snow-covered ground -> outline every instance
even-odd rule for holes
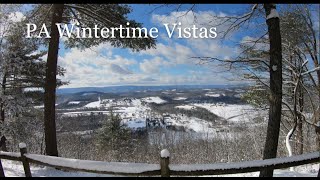
[[[203,104],[194,104],[195,106],[204,108],[215,114],[228,120],[234,122],[247,122],[257,115],[256,111],[252,106],[248,105],[241,105],[231,104],[225,105]]]
[[[319,168],[319,164],[311,164],[309,165],[305,165],[294,167],[294,171],[291,171],[288,169],[275,170],[274,173],[274,177],[317,177],[318,170]],[[217,175],[217,177],[259,177],[259,172],[251,172],[249,173],[230,174],[226,175]]]
[[[196,107],[193,105],[179,105],[181,106],[176,106],[176,108],[187,109],[185,110],[190,110]]]
[[[188,98],[184,97],[177,97],[172,100],[186,100]]]
[[[147,102],[147,103],[151,103],[162,104],[168,102],[164,100],[157,96],[155,97],[149,97],[143,98],[140,100]]]
[[[82,96],[85,96],[97,94],[98,93],[91,92],[89,93],[83,93]]]
[[[133,129],[144,128],[146,127],[146,123],[145,119],[138,119],[134,120],[130,120],[125,122],[125,123],[129,128]]]
[[[102,99],[101,101],[100,96],[98,101],[91,102],[85,105],[84,108],[98,108],[105,107],[107,108],[111,106],[127,105],[131,105],[132,102],[127,101],[124,99],[120,100],[110,99]],[[148,97],[140,99],[134,99],[132,99],[136,101],[134,102],[137,102],[137,100],[140,102],[142,101],[148,103],[153,103],[160,104],[168,102],[164,100],[157,96],[155,97]],[[130,100],[132,100],[131,98]]]
[[[81,107],[70,109],[66,112],[60,113],[64,116],[72,116],[96,114],[108,114],[111,112],[107,109],[113,106],[113,112],[118,113],[122,119],[122,123],[126,124],[130,129],[142,129],[147,127],[146,118],[156,118],[163,119],[162,115],[151,111],[149,104],[152,103],[162,104],[168,102],[157,96],[150,96],[152,97],[138,98],[105,99],[98,98],[98,101],[91,102]],[[263,117],[267,115],[263,111],[257,110],[253,107],[249,105],[235,104],[229,104],[219,103],[215,104],[211,103],[189,103],[191,104],[179,105],[175,107],[189,110],[197,107],[204,108],[226,120],[231,123],[243,123],[252,122],[253,119],[258,116]],[[218,133],[227,131],[228,137],[233,135],[231,131],[230,133],[228,127],[222,127],[212,122],[194,117],[189,117],[182,114],[168,114],[165,120],[167,126],[174,126],[182,131],[195,132],[196,136],[208,138],[212,138],[217,137]],[[184,100],[186,96],[180,96],[175,99]],[[224,96],[224,94],[213,94],[213,91],[211,95]],[[101,108],[98,110],[91,110],[87,108]],[[165,126],[164,124],[160,123],[159,126]]]
[[[212,123],[205,120],[200,119],[195,117],[190,117],[179,115],[171,115],[171,118],[170,118],[165,121],[169,124],[176,126],[180,126],[184,127],[187,131],[193,131],[199,133],[205,133],[203,134],[210,133],[215,133],[215,129],[213,128]]]
[[[39,109],[40,109],[44,108],[44,105],[40,105],[38,106],[34,106],[34,108]],[[58,104],[55,104],[56,107]]]
[[[220,97],[220,94],[215,94],[217,93],[208,92],[210,93],[206,93],[205,96],[214,97]]]
[[[37,166],[31,165],[30,170],[31,168],[31,173],[33,177],[112,177],[116,175],[100,174],[82,172],[70,172],[58,170],[54,169],[56,168],[49,167]],[[6,177],[23,177],[25,176],[22,164],[21,162],[6,160],[1,160],[2,162],[3,167],[4,171]]]
[[[67,103],[70,105],[71,104],[80,104],[82,102],[80,101],[71,101]]]
[[[87,108],[97,108],[101,107],[102,103],[101,105],[101,100],[97,100],[99,101],[95,101],[85,105],[84,107]]]
[[[261,111],[257,111],[255,108],[250,105],[227,104],[217,104],[199,103],[195,103],[197,104],[192,104],[177,106],[175,107],[178,108],[191,109],[195,107],[199,107],[204,108],[217,115],[231,122],[248,122],[254,118],[255,117],[262,113]]]
[[[31,164],[31,172],[33,177],[113,177],[117,175],[105,174],[101,174],[81,172],[57,170],[53,168],[49,167],[37,166]],[[319,169],[319,164],[311,164],[309,165],[305,165],[299,166],[294,168],[294,171],[291,171],[288,169],[275,170],[274,175],[276,177],[316,177]],[[21,162],[12,161],[8,160],[1,160],[6,177],[24,177],[24,172],[23,167]],[[255,177],[259,176],[259,172],[252,172],[250,173],[233,174],[223,175],[211,175],[205,177]]]
[[[91,113],[98,114],[98,113],[107,114],[109,113],[108,107],[114,107],[113,111],[120,114],[124,124],[133,129],[144,128],[146,127],[146,118],[151,117],[157,116],[158,115],[152,114],[151,109],[148,104],[151,103],[155,103],[159,104],[167,102],[156,95],[155,97],[147,97],[139,99],[135,98],[124,98],[116,100],[114,99],[100,99],[97,101],[92,102],[85,105],[81,108],[75,108],[74,111],[68,112],[64,112],[63,115],[68,116],[76,116],[80,114],[85,115],[90,115]],[[204,108],[217,115],[225,119],[230,122],[249,122],[255,117],[262,114],[262,112],[256,110],[250,105],[229,104],[217,103],[219,104],[199,103],[189,104],[176,106],[176,108],[190,109],[198,107]],[[214,137],[215,133],[217,132],[219,127],[217,127],[211,122],[197,118],[193,117],[189,117],[179,114],[178,115],[170,114],[168,118],[165,120],[167,124],[184,128],[184,130],[189,131],[196,132],[200,134],[210,134],[210,137]],[[90,111],[86,108],[103,108],[98,111],[96,110]],[[182,96],[176,99],[182,99],[186,98]],[[161,119],[161,115],[159,115]]]

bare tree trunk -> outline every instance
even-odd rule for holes
[[[276,6],[272,4],[264,4],[264,8],[266,13],[267,19],[266,21],[268,26],[268,30],[270,45],[270,88],[271,92],[270,101],[269,118],[268,123],[266,140],[264,148],[263,159],[276,158],[277,152],[278,142],[280,127],[281,116],[282,94],[282,54],[281,39],[280,28],[279,17],[275,16]],[[260,171],[260,177],[267,177],[273,176],[273,168],[267,168]],[[271,15],[273,17],[268,17]]]
[[[297,115],[297,143],[296,141],[297,153],[299,154],[303,154],[303,126],[302,121],[303,123],[303,118],[299,112]],[[299,101],[298,99],[299,111],[303,113],[304,105],[303,90],[300,85],[298,91],[298,95]]]
[[[1,110],[0,115],[0,119],[3,123],[5,120],[5,116],[4,103],[1,103],[0,106],[0,112]]]
[[[290,138],[292,135],[295,129],[295,127],[293,127],[288,133],[286,137],[286,141],[284,142],[286,142],[286,146],[288,151],[288,156],[291,157],[292,155],[292,148],[290,142]],[[293,171],[294,170],[293,167],[290,167],[290,171]]]
[[[2,136],[0,140],[0,143],[1,151],[3,151],[7,152],[8,150],[7,151],[6,140],[7,140],[5,136]]]
[[[1,131],[0,134],[1,135],[2,135],[0,142],[1,145],[0,146],[2,151],[7,151],[7,149],[6,140],[7,140],[4,134],[3,135]],[[3,101],[0,105],[0,121],[4,122],[5,120],[5,114],[4,103]],[[2,81],[2,88],[1,86],[3,93],[4,94],[5,94],[6,86],[6,74],[5,74]]]
[[[3,123],[5,120],[5,113],[4,106],[4,102],[1,102],[0,107],[0,119]],[[6,73],[3,77],[2,81],[2,85],[1,87],[4,95],[5,95],[6,85]]]
[[[317,145],[317,149],[320,153],[320,106],[318,112],[317,110],[318,115],[318,119],[317,126],[315,128],[316,133],[317,137],[316,139],[318,143]],[[318,94],[319,92],[318,97],[319,103],[320,105],[320,71],[317,71],[318,85]],[[319,62],[318,58],[316,58],[315,65],[318,66],[319,66]],[[319,168],[317,177],[320,177],[320,165],[319,163]],[[315,51],[317,55],[318,55],[317,50],[317,48],[315,48]],[[317,43],[315,43],[315,47],[317,44]],[[320,4],[319,7],[320,9]],[[316,42],[316,38],[315,41]],[[314,56],[316,57],[318,57],[316,56]]]
[[[318,108],[319,108],[317,112],[315,113],[318,113],[314,116],[318,119],[317,120],[315,128],[316,136],[317,136],[316,138],[317,146],[317,150],[320,151],[320,108],[318,104]],[[318,99],[320,105],[320,71],[317,71],[318,87],[317,86],[318,90]],[[319,67],[320,65],[319,66],[319,61],[316,55],[313,57],[315,58],[314,63],[315,67]],[[315,51],[317,50],[316,48]],[[320,166],[319,169],[320,171]]]
[[[317,150],[320,152],[320,128],[318,125],[316,128],[318,146]],[[320,165],[319,163],[319,168],[317,177],[320,177]],[[320,124],[320,119],[318,123]],[[320,82],[320,79],[319,80]],[[320,87],[320,84],[319,85]]]
[[[315,112],[319,114],[315,117],[319,117],[318,118],[317,126],[315,126],[315,131],[317,135],[317,139],[316,137],[317,143],[317,150],[320,151],[320,110],[319,108],[318,112]],[[318,77],[318,84],[319,92],[318,90],[319,95],[318,100],[319,98],[319,104],[320,102],[320,71],[316,71],[319,73],[317,73]],[[319,169],[320,171],[320,166]]]
[[[56,84],[57,64],[59,45],[59,35],[58,30],[55,23],[59,23],[62,21],[62,17],[64,5],[62,4],[53,4],[53,14],[51,24],[51,37],[48,50],[48,54],[46,68],[45,96],[44,97],[44,122],[45,136],[46,154],[53,156],[58,156],[56,133],[55,112]]]
[[[317,136],[317,149],[320,153],[320,127],[318,126],[315,127],[315,128]]]

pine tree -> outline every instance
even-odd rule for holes
[[[77,20],[80,28],[93,28],[96,24],[98,28],[109,27],[118,27],[120,23],[125,26],[128,21],[131,27],[140,27],[143,25],[127,18],[127,14],[131,12],[129,5],[107,4],[51,4],[47,5],[37,5],[31,13],[30,17],[32,21],[38,24],[44,23],[49,24],[50,34],[51,37],[48,46],[48,55],[46,67],[45,98],[44,109],[45,127],[46,155],[58,156],[56,134],[55,111],[56,81],[56,75],[59,47],[59,35],[57,27],[54,25],[57,23],[62,23],[69,24],[71,20]],[[115,38],[87,38],[83,39],[77,38],[70,38],[64,42],[67,47],[74,47],[87,48],[107,42],[116,47],[129,48],[135,51],[143,50],[155,47],[155,41],[152,37],[144,38],[120,38],[118,30],[116,33]]]
[[[46,53],[46,51],[40,51],[39,48],[42,43],[35,39],[20,38],[25,32],[25,19],[17,20],[13,21],[9,15],[18,10],[10,5],[4,6],[1,5],[1,11],[7,14],[0,14],[0,26],[5,28],[1,28],[0,45],[0,108],[1,130],[2,136],[6,134],[2,132],[9,132],[8,127],[11,127],[10,123],[33,110],[33,105],[43,102],[43,89],[45,82],[45,67],[46,63],[42,58]],[[58,75],[64,75],[64,69],[59,67],[58,68]],[[58,79],[58,86],[65,84]],[[15,131],[14,129],[9,131]]]
[[[131,132],[129,128],[124,124],[121,122],[121,118],[118,114],[114,114],[113,110],[111,109],[110,108],[110,112],[105,119],[103,123],[102,127],[98,133],[98,142],[97,144],[99,148],[102,152],[113,152],[118,158],[119,160],[119,156],[124,154],[124,153],[130,146]]]

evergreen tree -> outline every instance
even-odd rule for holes
[[[45,22],[49,27],[51,37],[48,44],[48,55],[46,67],[46,75],[44,105],[45,130],[46,152],[47,155],[58,156],[56,134],[55,111],[56,81],[56,77],[59,46],[59,35],[58,30],[55,24],[60,23],[70,24],[70,20],[77,20],[80,28],[92,28],[96,26],[99,28],[108,27],[118,27],[121,23],[124,27],[128,21],[131,29],[133,27],[137,28],[142,26],[142,24],[128,19],[127,14],[131,12],[131,8],[127,5],[109,4],[47,4],[45,5],[36,5],[30,15],[31,21],[41,25]],[[70,38],[64,42],[67,47],[74,47],[87,48],[107,42],[116,47],[129,48],[135,51],[143,50],[155,47],[155,41],[152,37],[142,38],[120,38],[120,32],[116,30],[115,38]],[[127,36],[125,32],[123,36]]]
[[[1,5],[0,24],[1,27],[0,32],[0,103],[1,135],[6,135],[6,132],[20,133],[21,131],[15,128],[7,129],[16,126],[11,126],[11,123],[20,123],[16,121],[26,114],[32,114],[33,106],[42,102],[43,100],[43,89],[45,82],[45,68],[46,62],[41,59],[46,53],[46,51],[40,51],[41,42],[36,39],[21,38],[25,33],[25,18],[13,18],[12,15],[19,10],[19,6],[13,5]],[[64,69],[59,67],[58,68],[58,75],[64,75]],[[58,78],[58,86],[64,84]]]
[[[113,110],[111,109],[110,108],[110,112],[105,119],[103,123],[102,127],[98,133],[98,145],[99,149],[103,152],[113,152],[118,158],[119,160],[119,156],[124,155],[124,154],[130,146],[131,132],[129,128],[124,124],[121,122],[121,118],[118,114],[114,114]]]

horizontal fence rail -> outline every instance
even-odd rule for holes
[[[39,164],[68,170],[74,170],[87,172],[104,174],[127,175],[160,175],[160,168],[159,164],[136,163],[116,162],[111,162],[95,161],[85,160],[73,159],[58,157],[49,156],[33,154],[26,154],[26,156],[31,163]]]
[[[21,154],[16,152],[6,152],[0,151],[0,159],[4,159],[16,161],[21,161]]]
[[[94,173],[130,176],[157,176],[170,177],[171,175],[178,176],[193,176],[210,175],[233,174],[259,171],[265,168],[270,168],[279,169],[292,167],[307,164],[320,162],[320,152],[316,152],[300,155],[288,157],[260,160],[230,163],[199,164],[169,164],[170,153],[166,149],[161,151],[160,160],[159,164],[138,163],[116,162],[109,162],[85,160],[58,157],[34,154],[28,154],[24,143],[19,143],[20,153],[12,152],[6,152],[0,151],[0,176],[4,176],[4,172],[2,166],[1,159],[4,159],[16,161],[22,161],[26,177],[31,177],[30,164],[31,163],[48,166],[64,170],[70,170]]]
[[[227,163],[205,164],[191,164],[169,165],[171,175],[181,175],[185,176],[192,175],[211,175],[232,174],[243,173],[260,171],[262,169],[271,167],[275,169],[279,169],[292,167],[307,164],[320,162],[320,152],[315,152],[311,153],[288,157],[279,158],[262,160],[247,161],[243,162]]]

